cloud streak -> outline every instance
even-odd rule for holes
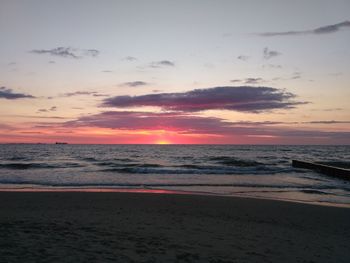
[[[131,82],[126,82],[119,85],[121,86],[134,87],[145,86],[149,84],[149,83],[142,81],[133,81]]]
[[[153,106],[158,107],[164,110],[191,112],[210,110],[227,110],[258,113],[278,109],[290,109],[307,102],[294,101],[296,95],[279,89],[268,87],[234,86],[224,86],[205,89],[198,89],[181,93],[168,93],[150,94],[138,96],[118,96],[104,99],[101,106],[107,107],[126,108],[132,107]]]
[[[232,83],[238,83],[238,82],[250,85],[256,84],[260,84],[264,82],[265,82],[265,80],[259,77],[257,78],[253,78],[249,77],[251,78],[240,79],[236,79],[229,81]]]
[[[101,52],[95,49],[80,49],[68,47],[56,47],[58,48],[48,49],[35,49],[30,51],[30,53],[42,55],[43,54],[47,54],[52,56],[56,56],[60,57],[65,58],[79,59],[85,57],[97,57],[99,54]]]
[[[82,126],[106,128],[125,130],[168,130],[186,132],[207,132],[215,127],[220,127],[224,125],[224,122],[218,118],[193,116],[186,113],[173,112],[167,113],[136,112],[129,111],[107,111],[99,114],[81,117],[74,121],[66,122],[65,126]]]
[[[27,94],[21,93],[17,93],[13,92],[13,90],[9,88],[4,87],[0,87],[0,99],[3,99],[12,100],[26,98],[35,98],[34,96]]]
[[[57,110],[57,106],[52,106],[51,108],[45,109],[44,108],[40,109],[37,111],[38,113],[49,112],[56,111]]]
[[[138,59],[135,57],[131,56],[127,56],[125,57],[121,60],[130,61],[135,61]]]
[[[263,58],[267,60],[277,56],[281,55],[281,53],[277,51],[271,50],[269,48],[265,47],[263,51]]]
[[[339,31],[343,28],[350,28],[350,21],[345,21],[336,24],[328,25],[320,27],[310,30],[289,31],[273,32],[269,32],[261,33],[258,35],[266,37],[283,36],[307,35],[317,35],[334,33]]]
[[[88,96],[101,97],[105,97],[109,95],[103,94],[98,93],[100,92],[90,91],[77,91],[75,92],[71,92],[65,93],[60,96],[65,97],[82,96],[86,95]]]
[[[304,122],[302,123],[315,124],[349,124],[350,122],[350,121],[339,121],[331,120],[328,120],[324,121],[316,121]]]
[[[153,68],[168,67],[175,67],[175,63],[173,61],[165,60],[160,60],[162,61],[157,61],[151,62],[149,66]]]
[[[236,58],[243,61],[247,61],[249,58],[249,56],[244,55],[240,55]]]

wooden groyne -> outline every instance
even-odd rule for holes
[[[321,173],[331,176],[340,178],[350,180],[350,170],[342,168],[315,163],[297,160],[292,160],[292,166],[298,168],[302,168],[314,170]]]

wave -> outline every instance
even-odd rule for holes
[[[114,161],[98,161],[94,158],[89,158],[92,164],[87,164],[83,162],[48,162],[44,163],[36,162],[10,162],[0,163],[0,169],[24,170],[33,169],[53,169],[76,168],[89,167],[90,171],[113,172],[123,173],[142,174],[214,174],[212,175],[219,174],[270,174],[296,172],[304,172],[303,170],[299,170],[292,167],[283,167],[263,165],[255,166],[245,161],[243,162],[237,161],[235,165],[224,165],[186,164],[173,165],[165,166],[160,164],[154,163],[121,162]]]
[[[113,163],[118,161],[121,162],[130,162],[135,161],[129,158],[117,158],[104,160],[98,159],[94,157],[77,157],[78,160],[80,160],[93,163]]]
[[[17,170],[36,169],[46,169],[65,168],[74,168],[83,167],[85,166],[77,163],[57,163],[53,164],[45,163],[0,163],[0,169],[13,169]]]
[[[13,161],[23,161],[27,160],[28,162],[28,157],[18,156],[11,156],[13,157],[6,158],[6,160]]]
[[[158,164],[146,163],[141,164],[137,163],[124,163],[106,162],[99,162],[95,164],[98,166],[108,166],[112,168],[125,168],[134,167],[145,168],[149,168],[162,167],[162,166]]]
[[[107,172],[129,173],[136,174],[163,174],[167,175],[174,174],[195,174],[202,175],[200,174],[215,175],[223,175],[256,174],[269,174],[286,173],[291,172],[296,170],[293,168],[283,168],[279,169],[261,168],[259,169],[246,167],[242,168],[231,168],[220,166],[206,166],[184,165],[171,167],[147,167],[138,165],[133,167],[115,167],[107,168],[100,171]]]
[[[350,193],[350,188],[340,188],[337,186],[323,186],[307,185],[303,186],[284,184],[277,185],[273,184],[265,184],[243,183],[111,183],[95,183],[83,182],[79,183],[73,182],[54,182],[30,180],[24,180],[20,181],[8,179],[0,179],[0,185],[31,185],[55,187],[116,187],[114,188],[123,187],[130,188],[173,187],[226,187],[243,188],[247,188],[262,189],[258,192],[270,192],[277,191],[272,189],[278,189],[278,191],[295,191],[307,193],[312,194],[337,194],[335,193],[325,192],[325,190],[342,190]],[[345,194],[338,194],[343,196]],[[244,191],[243,193],[248,191]]]
[[[320,194],[325,195],[329,195],[332,193],[325,192],[320,190],[310,189],[303,189],[299,191],[301,191],[301,192],[309,194]]]
[[[248,160],[238,159],[233,157],[225,156],[217,156],[219,157],[214,157],[208,158],[212,161],[216,161],[218,163],[223,164],[229,166],[245,167],[249,167],[262,165],[264,164],[253,160]]]

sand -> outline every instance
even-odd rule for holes
[[[302,204],[287,202],[229,197],[190,195],[134,193],[100,193],[44,192],[30,193],[0,192],[0,262],[193,262],[350,262],[350,209]]]

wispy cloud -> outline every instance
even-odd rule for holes
[[[142,81],[134,81],[130,82],[126,82],[119,85],[120,86],[136,87],[149,85],[149,83]]]
[[[57,56],[65,58],[79,59],[85,57],[95,57],[99,55],[100,51],[99,51],[95,49],[82,49],[67,47],[56,47],[58,48],[48,49],[35,49],[30,51],[30,53],[39,54],[47,54],[53,56]]]
[[[138,96],[118,96],[104,99],[101,106],[121,108],[133,107],[152,106],[159,107],[165,110],[186,111],[190,112],[210,110],[229,110],[245,112],[252,112],[257,113],[277,109],[289,109],[301,104],[305,104],[305,102],[294,101],[296,95],[285,91],[270,87],[232,86],[218,87],[204,89],[198,89],[181,93],[168,93],[150,94]]]
[[[12,100],[24,98],[35,98],[34,96],[27,94],[21,93],[17,93],[13,92],[13,90],[9,88],[4,87],[0,87],[0,99],[5,99]]]
[[[316,121],[304,122],[302,123],[315,124],[349,124],[350,122],[350,121],[341,121],[331,120],[328,120],[324,121]]]
[[[100,53],[100,51],[96,49],[89,49],[85,50],[79,50],[86,56],[95,57],[99,55]]]
[[[341,111],[345,109],[342,108],[325,108],[327,109],[322,109],[322,111]]]
[[[74,92],[70,92],[62,94],[61,96],[65,97],[82,96],[87,95],[87,96],[104,97],[109,96],[105,94],[100,94],[99,92],[91,91],[76,91]]]
[[[52,106],[52,107],[47,109],[43,108],[38,110],[37,112],[39,113],[48,112],[52,112],[57,110],[57,106]]]
[[[166,60],[160,60],[162,61],[157,61],[151,62],[149,66],[153,68],[168,67],[174,67],[175,65],[176,64],[172,61]]]
[[[249,58],[249,56],[244,55],[240,55],[236,58],[243,61],[247,61]]]
[[[294,72],[291,78],[289,78],[293,80],[296,79],[300,79],[302,76],[301,77],[302,73],[300,72]]]
[[[121,60],[130,61],[136,61],[137,59],[137,58],[132,56],[129,56],[125,57]]]
[[[4,116],[16,118],[22,118],[27,119],[25,118],[32,119],[72,119],[72,118],[60,116],[48,116],[32,115],[20,115],[13,114],[9,115],[1,115]]]
[[[273,32],[269,32],[261,33],[258,35],[266,37],[281,36],[285,36],[304,35],[309,35],[316,34],[314,35],[327,34],[334,33],[340,31],[340,29],[345,28],[350,28],[350,21],[346,21],[335,24],[329,25],[328,25],[309,30],[289,31]]]
[[[261,66],[264,68],[279,69],[283,68],[282,67],[282,65],[276,64],[266,64]]]
[[[242,83],[250,85],[259,84],[266,82],[265,80],[259,77],[257,78],[253,78],[249,77],[251,78],[239,79],[234,79],[229,82],[234,83]]]
[[[263,50],[263,58],[266,59],[270,59],[277,56],[281,55],[281,53],[277,51],[271,50],[269,48],[265,47]]]

